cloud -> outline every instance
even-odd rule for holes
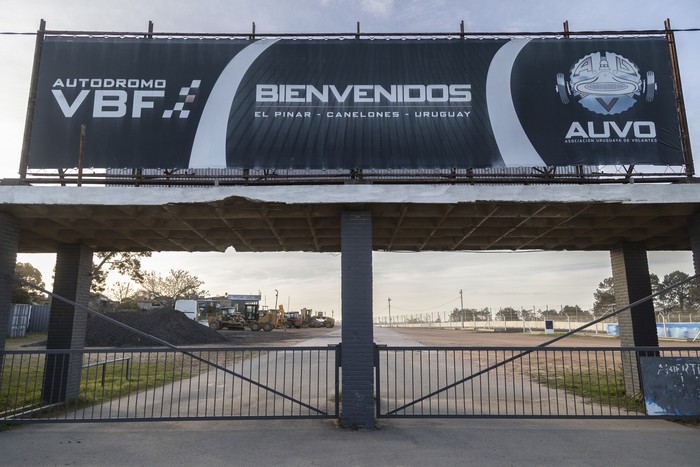
[[[392,11],[394,6],[394,0],[360,0],[359,2],[362,9],[367,12],[375,16],[381,17],[385,17],[389,15]]]

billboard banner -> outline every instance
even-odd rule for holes
[[[664,38],[403,40],[179,39],[47,37],[42,48],[28,160],[29,168],[65,168],[78,166],[81,124],[87,125],[84,167],[115,168],[380,169],[436,169],[631,164],[676,165],[684,164],[668,44]]]

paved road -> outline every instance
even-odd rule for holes
[[[644,466],[651,465],[696,466],[700,457],[700,429],[658,420],[555,420],[466,419],[462,420],[393,420],[380,422],[378,429],[371,431],[355,431],[340,429],[331,421],[310,420],[53,424],[26,426],[0,433],[0,465],[108,465],[112,466],[151,465],[215,466],[222,465],[262,466],[281,465],[301,466],[316,465],[394,465],[401,466],[484,465],[495,466],[518,465]],[[416,345],[415,341],[393,330],[382,329],[376,332],[377,342],[397,345]],[[338,339],[339,329],[308,341],[304,345],[318,345],[323,340]]]

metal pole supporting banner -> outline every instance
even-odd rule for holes
[[[39,28],[36,39],[35,46],[34,59],[30,84],[30,90],[27,108],[27,113],[25,123],[25,128],[19,168],[19,174],[21,179],[26,179],[29,155],[29,147],[31,139],[32,128],[34,117],[34,113],[38,82],[38,78],[41,54],[44,40],[44,35],[46,28],[46,23],[44,19],[41,19]]]
[[[676,103],[681,142],[683,146],[683,152],[686,168],[686,175],[691,178],[695,173],[689,134],[688,124],[686,114],[678,60],[675,36],[670,24],[670,19],[665,19],[665,23],[666,36],[668,41],[673,77],[673,81],[676,93]]]

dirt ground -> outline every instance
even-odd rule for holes
[[[270,332],[259,331],[255,332],[248,330],[221,330],[217,331],[226,339],[227,343],[239,346],[290,346],[309,339],[322,336],[337,328],[330,329],[322,328],[302,328],[298,329],[292,328],[290,329],[275,329]]]
[[[495,347],[499,346],[518,347],[534,347],[552,339],[553,335],[494,332],[473,332],[469,330],[417,328],[392,328],[396,331],[424,345],[433,346],[454,346]],[[331,331],[323,328],[319,329],[292,329],[284,330],[276,329],[269,333],[261,332],[252,332],[248,330],[223,330],[217,331],[225,337],[229,344],[244,346],[282,346],[293,345],[304,340],[324,335]],[[568,337],[554,344],[557,347],[620,347],[620,342],[619,338],[600,333],[594,334]],[[675,340],[661,340],[659,345],[667,347],[692,346],[700,347],[700,342],[692,343]]]
[[[215,331],[184,318],[175,328],[179,335],[183,332],[190,335],[185,339],[173,335],[173,327],[167,326],[170,331],[161,337],[170,341],[177,340],[172,344],[194,346],[200,345],[231,346],[288,346],[297,344],[311,338],[323,336],[339,329],[312,328],[292,329],[276,329],[270,332],[243,330],[223,330]],[[469,330],[426,328],[392,328],[396,331],[424,345],[435,346],[493,347],[501,346],[518,347],[532,347],[537,346],[551,339],[552,335],[493,332],[473,332]],[[600,333],[580,336],[568,337],[554,344],[559,347],[620,347],[619,338]],[[7,339],[6,344],[7,349],[26,347],[40,348],[41,344],[45,344],[46,334],[27,335],[24,339]],[[113,342],[112,337],[106,338],[103,333],[98,339],[94,335],[90,346],[128,346],[136,344],[123,339],[119,342]],[[666,347],[700,347],[700,341],[695,343],[662,339],[660,345]],[[144,330],[151,331],[163,326],[154,326]],[[152,346],[141,341],[140,346]],[[123,337],[125,333],[117,332]]]
[[[393,328],[398,332],[417,341],[423,345],[434,346],[449,346],[482,347],[497,346],[520,347],[534,347],[550,340],[558,335],[532,334],[527,334],[511,332],[475,332],[468,330],[417,328]],[[601,333],[567,337],[553,344],[552,347],[620,347],[620,342],[619,338]],[[700,346],[700,342],[694,343],[676,340],[660,339],[660,346],[669,347]]]

